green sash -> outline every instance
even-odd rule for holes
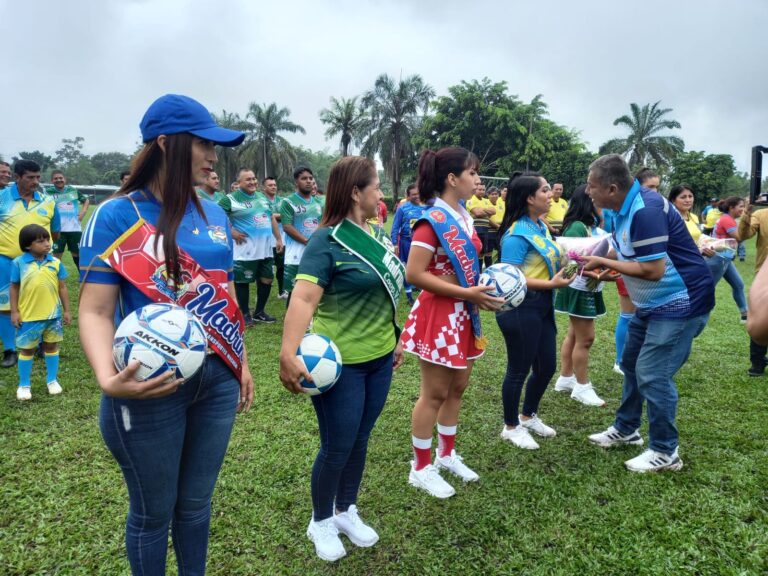
[[[393,313],[393,323],[397,326],[396,318],[398,302],[403,288],[405,276],[405,269],[403,265],[395,254],[391,243],[385,234],[378,227],[373,227],[375,237],[365,231],[359,226],[346,218],[333,228],[330,234],[332,238],[370,267],[377,274],[390,297]]]

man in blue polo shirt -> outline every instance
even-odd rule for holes
[[[678,395],[673,377],[690,355],[693,339],[703,331],[714,303],[714,283],[706,265],[679,214],[664,197],[633,179],[623,158],[618,155],[607,155],[596,160],[590,167],[586,190],[596,206],[616,211],[612,242],[616,259],[589,256],[585,270],[608,267],[621,273],[637,311],[630,322],[621,364],[624,371],[623,396],[614,424],[605,431],[589,436],[591,442],[605,448],[626,444],[643,445],[639,432],[644,401],[648,403],[649,449],[624,464],[630,471],[641,472],[681,469],[683,464],[678,454],[678,433],[675,423]]]

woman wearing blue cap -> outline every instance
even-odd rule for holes
[[[211,499],[237,411],[248,411],[253,399],[253,384],[242,343],[243,320],[234,298],[232,240],[226,214],[215,203],[197,198],[194,186],[205,179],[218,159],[213,145],[236,146],[245,139],[242,133],[218,127],[202,104],[182,95],[166,95],[153,102],[140,124],[144,145],[132,164],[130,177],[116,196],[101,204],[92,216],[81,240],[81,293],[79,313],[81,343],[103,393],[100,411],[100,424],[104,441],[121,467],[127,485],[130,503],[126,527],[126,550],[133,574],[164,576],[170,525],[180,575],[205,573]],[[201,369],[185,382],[172,378],[172,371],[144,382],[134,379],[138,362],[118,372],[112,362],[112,344],[116,319],[152,302],[172,302],[199,316],[205,328],[210,351]],[[210,306],[221,306],[223,314],[215,323],[200,312],[203,297]]]

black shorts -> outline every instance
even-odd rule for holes
[[[484,254],[489,253],[488,244],[489,227],[481,226],[474,226],[482,245],[481,253]]]
[[[489,254],[499,249],[498,230],[493,228],[489,228],[487,235],[487,245],[483,249],[484,253]]]

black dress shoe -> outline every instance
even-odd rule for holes
[[[14,367],[17,363],[18,359],[18,355],[16,350],[5,350],[3,354],[3,358],[1,362],[0,361],[0,366],[4,368],[10,368]]]

